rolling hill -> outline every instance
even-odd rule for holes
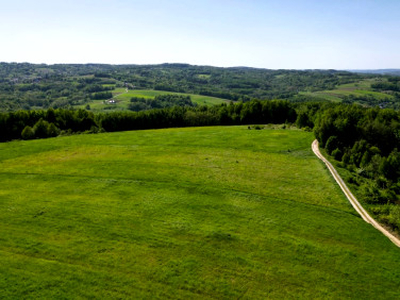
[[[341,298],[395,299],[400,296],[399,249],[356,214],[323,165],[311,151],[312,133],[277,126],[259,130],[251,130],[243,126],[152,130],[72,136],[28,141],[16,141],[0,144],[1,186],[0,195],[0,289],[4,298],[228,298]]]
[[[104,108],[98,102],[93,104],[93,99],[100,100],[106,100],[115,89],[124,89],[144,91],[147,95],[160,91],[189,94],[199,104],[207,104],[220,103],[224,101],[248,101],[254,98],[264,100],[278,99],[299,100],[297,96],[301,92],[308,93],[333,89],[339,85],[357,82],[370,77],[383,77],[379,75],[358,74],[345,71],[329,70],[273,70],[241,67],[229,68],[222,68],[207,66],[194,66],[186,64],[136,65],[71,64],[43,65],[24,63],[0,63],[0,111],[57,108],[84,107],[94,104],[94,109]],[[313,99],[302,96],[301,101]],[[125,110],[127,105],[122,104],[120,108]]]

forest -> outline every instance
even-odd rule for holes
[[[345,180],[356,192],[357,197],[367,204],[369,209],[376,215],[379,221],[398,231],[400,227],[400,208],[399,204],[400,184],[400,116],[398,111],[390,109],[367,108],[356,105],[337,105],[319,111],[314,117],[314,134],[326,151],[330,155],[338,162],[338,166],[347,169]]]

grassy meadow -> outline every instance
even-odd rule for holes
[[[373,91],[370,85],[378,82],[377,79],[366,79],[358,82],[346,84],[338,85],[335,89],[322,91],[312,92],[300,92],[299,94],[313,97],[317,99],[321,99],[334,102],[341,102],[344,97],[352,95],[356,97],[363,97],[368,96],[380,100],[388,99],[391,100],[395,98],[391,95],[385,93]]]
[[[3,299],[132,298],[217,299],[296,299],[300,298],[327,299],[394,299],[400,297],[400,250],[381,234],[357,216],[323,165],[311,151],[312,133],[278,127],[261,130],[249,130],[244,126],[153,130],[69,136],[42,140],[16,141],[0,144],[0,292]]]
[[[193,103],[197,103],[199,105],[207,105],[207,106],[230,102],[228,100],[214,97],[192,94],[181,93],[165,91],[153,90],[136,90],[134,89],[127,92],[125,88],[115,88],[112,92],[117,104],[105,104],[103,100],[93,100],[88,103],[93,111],[94,110],[103,111],[105,107],[113,107],[113,109],[126,110],[129,104],[132,97],[136,97],[148,99],[152,99],[159,95],[170,94],[177,95],[190,96]],[[83,109],[87,104],[79,106]]]

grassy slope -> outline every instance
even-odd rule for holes
[[[369,96],[373,97],[377,99],[393,99],[394,96],[379,92],[376,92],[371,89],[371,85],[377,81],[373,79],[367,79],[356,83],[345,84],[337,86],[335,89],[331,90],[322,91],[314,92],[300,92],[299,94],[310,96],[320,99],[336,102],[341,102],[343,97],[346,96],[353,95],[357,97],[364,96]]]
[[[116,105],[116,109],[127,109],[129,103],[132,97],[153,98],[158,95],[168,94],[183,95],[187,96],[188,94],[191,98],[192,102],[196,103],[199,105],[215,105],[230,102],[224,99],[212,97],[193,94],[178,93],[165,91],[147,90],[129,90],[126,94],[124,88],[118,88],[113,91],[114,97],[118,102]],[[105,106],[103,100],[94,100],[87,104],[90,104],[92,110],[102,110]],[[83,109],[86,105],[86,104],[81,106]]]
[[[0,144],[0,178],[2,185],[0,192],[0,289],[5,298],[74,298],[78,297],[115,298],[143,297],[148,298],[298,298],[396,298],[400,296],[399,279],[400,251],[378,232],[356,215],[321,163],[310,151],[312,134],[294,130],[249,130],[245,127],[210,127],[201,128],[173,129],[64,137],[26,142],[20,141]]]

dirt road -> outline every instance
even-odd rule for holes
[[[329,161],[320,153],[317,139],[312,144],[312,149],[316,156],[323,161],[346,196],[354,208],[361,216],[365,221],[373,226],[380,231],[392,241],[396,246],[400,247],[400,240],[384,228],[370,216],[367,212],[361,205],[355,197],[348,188],[338,173]]]

